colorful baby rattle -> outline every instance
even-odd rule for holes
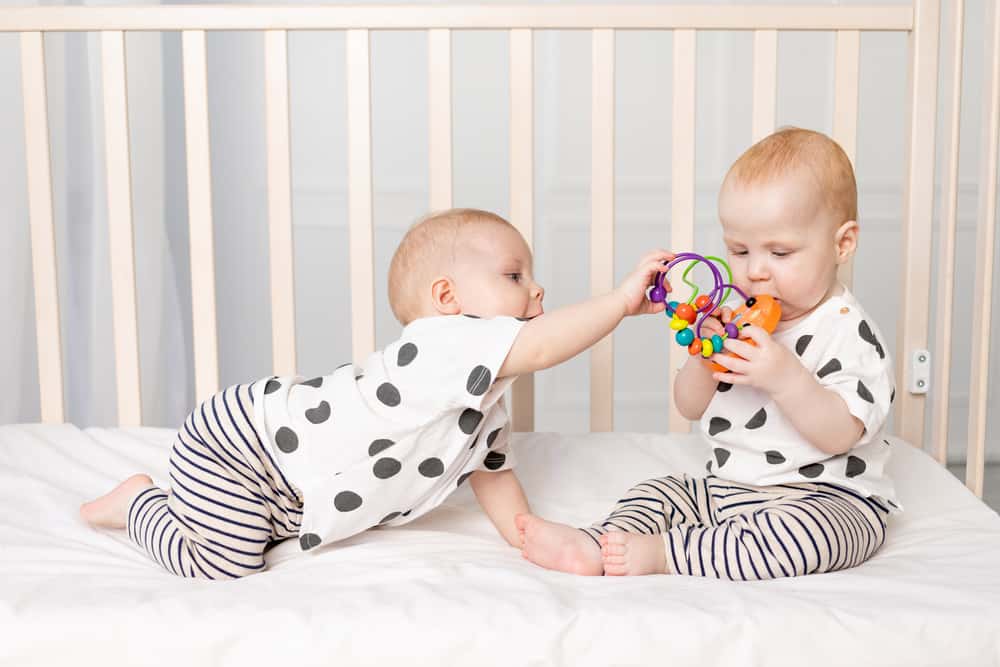
[[[722,352],[725,338],[739,338],[739,329],[751,324],[772,333],[780,318],[780,304],[770,295],[748,296],[732,283],[732,274],[728,264],[718,257],[704,256],[690,252],[684,252],[676,255],[663,272],[658,273],[648,297],[651,302],[661,302],[666,304],[665,314],[671,318],[670,327],[676,331],[675,339],[678,344],[688,349],[690,355],[701,355],[714,371],[729,372],[727,368],[710,360],[713,354]],[[701,328],[704,321],[716,311],[729,295],[730,290],[735,290],[743,298],[743,304],[736,309],[730,322],[724,325],[725,331],[722,336],[717,334],[707,338],[701,338]],[[688,303],[666,302],[667,292],[663,285],[666,273],[677,264],[686,261],[691,262],[682,276],[683,282],[694,289]],[[711,291],[699,295],[699,287],[687,280],[688,273],[699,263],[703,263],[711,270],[715,286]],[[725,268],[730,282],[726,283],[716,263]],[[745,339],[751,346],[756,344],[751,340]],[[727,352],[731,357],[739,355]],[[694,324],[694,332],[689,326]]]

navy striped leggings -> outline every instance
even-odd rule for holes
[[[696,478],[685,475],[650,479],[633,487],[617,504],[606,519],[582,530],[593,539],[611,530],[663,535],[668,572],[733,580],[758,580],[834,571],[857,566],[872,556],[885,540],[887,509],[874,499],[828,483],[799,483],[756,487],[714,477]]]
[[[278,470],[252,423],[254,392],[262,390],[262,385],[250,384],[231,387],[207,400],[191,413],[178,433],[169,461],[170,490],[151,488],[138,495],[131,503],[128,515],[128,532],[131,539],[146,551],[151,558],[173,574],[184,577],[211,579],[230,579],[242,577],[264,569],[264,551],[271,542],[297,535],[300,523],[302,503],[299,495]]]

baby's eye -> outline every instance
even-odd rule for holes
[[[519,283],[522,279],[522,274],[520,273],[510,273],[505,275],[515,282]]]
[[[783,257],[787,256],[792,253],[786,251],[772,251],[772,254],[777,257]]]
[[[744,256],[748,254],[748,250],[733,250],[731,251],[730,251],[732,255],[737,256]]]

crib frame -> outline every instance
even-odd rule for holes
[[[614,47],[617,30],[673,30],[673,162],[670,248],[692,248],[694,220],[695,39],[698,30],[747,30],[754,34],[752,135],[755,141],[775,129],[778,30],[836,32],[833,135],[853,161],[856,153],[860,37],[862,31],[904,31],[909,37],[908,148],[904,184],[903,270],[897,345],[896,433],[917,446],[925,446],[926,389],[913,380],[911,358],[928,348],[940,0],[915,0],[911,6],[592,6],[224,6],[58,7],[0,9],[0,32],[19,32],[23,94],[41,416],[43,423],[64,421],[64,395],[43,41],[45,31],[89,31],[101,34],[114,341],[119,424],[141,425],[141,408],[126,81],[125,31],[180,31],[182,36],[196,395],[201,399],[215,392],[219,385],[205,43],[208,30],[250,30],[264,33],[273,373],[292,374],[296,369],[289,135],[287,33],[293,30],[346,30],[352,340],[354,359],[374,350],[374,318],[370,34],[371,30],[427,30],[429,39],[430,161],[430,209],[448,208],[452,198],[451,30],[508,30],[510,49],[510,206],[512,223],[533,243],[533,30],[545,29],[588,30],[592,36],[592,157],[591,292],[597,295],[613,288],[614,226]],[[976,261],[970,416],[966,484],[982,495],[987,407],[987,380],[1000,102],[1000,12],[992,1],[988,9],[984,122]],[[940,279],[935,293],[940,321],[949,322],[952,314],[964,1],[955,0],[954,75],[946,100],[947,137],[941,201]],[[613,429],[613,347],[610,335],[590,351],[591,431]],[[933,455],[944,464],[947,442],[951,331],[945,326],[934,349]],[[533,431],[534,382],[525,375],[514,386],[514,427]],[[691,425],[671,406],[669,430],[688,431]],[[671,345],[670,372],[683,363],[684,351]],[[851,266],[840,276],[850,284]]]

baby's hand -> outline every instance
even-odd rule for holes
[[[625,278],[616,290],[621,297],[624,303],[626,315],[644,314],[662,312],[665,308],[665,304],[653,302],[647,299],[647,291],[654,282],[656,274],[665,269],[665,264],[674,259],[674,254],[664,250],[656,250],[645,255],[638,263],[635,270]],[[671,289],[670,284],[664,279],[664,287],[668,293]]]
[[[719,335],[721,338],[725,332],[724,325],[732,320],[733,312],[730,307],[726,306],[715,310],[710,316],[706,317],[701,326],[701,338],[710,338],[714,335]]]
[[[747,325],[740,330],[742,336],[750,338],[757,346],[743,340],[727,338],[724,344],[725,349],[736,354],[740,358],[725,354],[714,354],[711,360],[729,369],[728,373],[716,372],[712,374],[716,380],[732,384],[753,386],[773,396],[778,393],[795,387],[805,368],[789,349],[774,341],[769,333],[760,327]]]

